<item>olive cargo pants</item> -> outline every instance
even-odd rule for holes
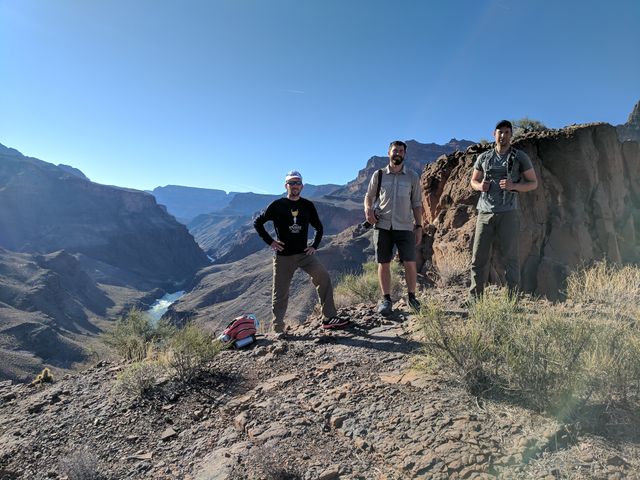
[[[291,255],[274,255],[273,262],[272,317],[272,328],[276,333],[284,331],[284,318],[288,304],[290,285],[295,272],[299,267],[310,276],[315,287],[322,307],[322,313],[325,318],[330,318],[338,314],[334,303],[332,283],[328,272],[315,255],[307,255],[304,253]]]
[[[518,248],[519,224],[518,210],[512,210],[507,212],[495,213],[489,213],[479,212],[477,218],[473,248],[471,268],[471,277],[470,294],[475,297],[482,295],[487,278],[492,244],[497,237],[500,249],[506,265],[506,280],[508,288],[512,292],[518,291],[520,284],[520,270]]]

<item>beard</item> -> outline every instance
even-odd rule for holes
[[[392,157],[391,160],[394,165],[401,165],[404,160],[404,158],[399,155],[396,155]]]

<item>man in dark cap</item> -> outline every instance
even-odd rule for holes
[[[509,291],[513,294],[520,288],[520,271],[518,247],[519,223],[517,193],[531,191],[537,188],[537,178],[531,161],[525,152],[511,147],[511,140],[513,132],[512,124],[507,120],[502,120],[496,124],[494,131],[495,148],[480,154],[475,162],[471,182],[471,189],[481,192],[477,205],[478,213],[472,255],[470,295],[473,299],[482,295],[488,274],[487,269],[490,259],[491,245],[497,238],[506,266],[506,280]]]

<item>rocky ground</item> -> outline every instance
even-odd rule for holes
[[[0,478],[5,479],[209,479],[299,479],[510,478],[640,478],[640,452],[634,434],[614,438],[568,429],[553,419],[507,403],[477,399],[469,395],[444,372],[432,375],[413,369],[420,344],[414,340],[415,319],[407,315],[401,300],[392,319],[383,319],[374,312],[374,305],[357,305],[340,311],[354,319],[354,327],[344,331],[323,332],[316,320],[292,330],[288,338],[261,337],[255,348],[219,354],[212,375],[185,388],[159,384],[151,398],[134,400],[114,388],[116,377],[125,365],[103,362],[81,373],[66,376],[50,384],[33,387],[7,382],[0,384]],[[451,292],[451,310],[456,313],[455,299],[460,296]]]

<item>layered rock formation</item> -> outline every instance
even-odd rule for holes
[[[539,182],[539,188],[535,191],[519,195],[521,226],[519,239],[523,288],[527,291],[555,298],[561,294],[567,275],[582,264],[604,258],[614,262],[640,262],[640,147],[636,142],[619,143],[615,127],[605,124],[591,124],[526,134],[513,144],[531,157]],[[425,224],[431,224],[427,260],[437,265],[447,261],[446,257],[457,251],[470,251],[475,227],[475,206],[479,194],[470,190],[469,183],[473,164],[478,154],[491,147],[476,145],[465,151],[445,156],[425,168],[422,177]],[[501,281],[496,276],[494,268],[492,281]],[[501,261],[496,258],[494,265]]]
[[[142,192],[95,184],[72,171],[36,159],[25,157],[15,150],[2,147],[0,151],[0,378],[26,379],[46,364],[66,369],[86,358],[87,353],[83,346],[89,337],[101,331],[102,321],[117,315],[129,307],[153,300],[168,290],[173,291],[190,279],[198,269],[208,264],[206,257],[185,228],[156,203],[152,195]]]
[[[186,229],[157,205],[153,196],[139,191],[96,184],[73,175],[51,164],[35,159],[0,154],[0,247],[19,252],[47,253],[60,250],[81,254],[109,265],[131,272],[146,283],[165,285],[177,284],[187,279],[198,269],[207,264],[206,258]]]
[[[616,126],[620,141],[631,141],[640,142],[640,100],[634,107],[628,118],[628,121],[624,124]]]

